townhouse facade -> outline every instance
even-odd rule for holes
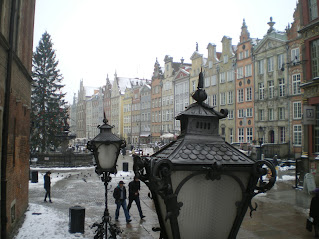
[[[282,65],[288,61],[287,46],[287,34],[284,32],[280,32],[274,29],[275,22],[273,22],[271,17],[268,23],[269,27],[267,33],[261,41],[254,47],[255,71],[255,119],[255,130],[256,139],[261,138],[263,143],[280,144],[286,144],[289,150],[292,146],[290,139],[292,134],[291,130],[291,120],[290,115],[291,103],[289,98],[290,92],[289,93],[290,85],[288,71],[282,71]]]
[[[132,120],[132,113],[131,115],[132,109],[132,99],[133,95],[132,92],[132,88],[130,87],[131,88],[126,88],[125,91],[123,102],[123,137],[129,145],[132,143]]]
[[[4,0],[0,2],[0,66],[0,128],[1,132],[0,136],[1,148],[0,160],[1,164],[1,199],[0,210],[1,214],[0,221],[1,233],[0,238],[12,238],[14,230],[21,222],[24,218],[24,214],[28,207],[29,183],[29,172],[30,149],[29,144],[30,132],[30,128],[25,126],[30,125],[31,94],[32,90],[32,79],[31,74],[32,70],[33,36],[34,28],[35,0],[25,1],[16,1]]]
[[[162,141],[160,137],[161,135],[162,118],[161,116],[162,110],[161,111],[162,102],[162,91],[163,83],[162,81],[164,77],[163,73],[164,71],[158,62],[157,58],[156,61],[154,65],[154,69],[151,84],[151,91],[152,89],[151,96],[151,128],[151,142],[155,144]]]
[[[227,109],[230,113],[234,115],[236,114],[235,101],[236,94],[235,91],[235,81],[236,59],[235,54],[236,50],[232,43],[232,39],[228,37],[224,36],[222,40],[222,50],[220,58],[216,66],[217,74],[218,72],[217,79],[218,89],[219,105],[218,110]],[[220,135],[224,137],[227,142],[230,142],[235,132],[235,117],[228,117],[220,120],[220,127],[219,131]]]
[[[185,110],[185,109],[189,104],[189,96],[190,94],[189,89],[190,75],[191,67],[187,65],[184,65],[184,61],[182,58],[180,68],[177,72],[173,80],[174,96],[174,113],[175,117],[180,113]],[[181,131],[180,121],[178,120],[174,120],[174,124],[175,132],[176,135],[180,135]]]
[[[229,118],[236,118],[236,134],[235,141],[241,143],[252,143],[255,138],[255,126],[254,101],[255,85],[254,76],[255,68],[253,62],[253,48],[255,44],[255,39],[251,39],[245,20],[243,20],[241,31],[240,40],[237,46],[237,61],[236,81],[235,85],[236,89],[236,96],[235,105],[236,113],[229,113]],[[229,142],[233,143],[232,142],[231,137]]]
[[[163,82],[162,95],[162,134],[163,138],[166,138],[166,136],[170,135],[175,133],[174,122],[174,95],[173,80],[175,75],[179,68],[180,64],[179,62],[173,62],[173,57],[166,55],[164,59],[165,66],[164,77],[162,81]]]
[[[141,87],[140,92],[140,126],[141,124],[140,131],[140,136],[139,134],[141,144],[147,144],[151,143],[151,85],[147,83]]]
[[[314,173],[317,184],[319,179],[318,171],[319,165],[317,160],[319,153],[319,89],[319,31],[319,0],[299,0],[300,8],[300,24],[301,26],[298,32],[302,36],[301,47],[301,63],[303,71],[303,80],[300,87],[304,90],[302,103],[304,109],[303,114],[302,130],[303,136],[303,146],[302,146],[306,163],[304,164],[306,172]]]

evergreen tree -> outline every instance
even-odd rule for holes
[[[46,152],[51,148],[55,148],[59,146],[61,142],[61,136],[64,130],[68,128],[67,120],[68,118],[68,110],[66,106],[67,102],[64,100],[65,94],[60,91],[65,86],[61,84],[63,77],[60,73],[60,71],[57,67],[58,63],[51,39],[51,37],[46,31],[40,40],[35,52],[33,54],[33,64],[32,75],[35,85],[34,89],[32,90],[31,101],[32,110],[31,115],[31,138],[30,142],[31,148],[31,152],[39,151],[40,152]]]

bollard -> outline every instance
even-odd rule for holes
[[[31,183],[38,183],[38,171],[32,171],[31,174]]]
[[[80,206],[69,207],[69,232],[72,233],[78,233],[76,232],[84,233],[85,212],[85,208]]]

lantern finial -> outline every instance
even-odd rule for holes
[[[204,79],[202,71],[202,67],[201,69],[201,72],[199,73],[199,77],[197,90],[193,93],[192,98],[198,102],[200,104],[207,99],[207,95],[205,91],[204,89],[203,91],[204,83]]]

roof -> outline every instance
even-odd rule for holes
[[[170,159],[173,163],[182,164],[190,161],[195,162],[199,164],[212,164],[216,162],[220,164],[251,164],[255,162],[255,161],[251,159],[226,142],[211,142],[203,143],[185,140],[184,141],[184,137],[182,137],[168,145],[158,152],[151,157],[166,158]]]
[[[85,92],[85,96],[89,96],[90,97],[95,94],[96,89],[98,92],[99,88],[100,87],[96,87],[84,86]]]

